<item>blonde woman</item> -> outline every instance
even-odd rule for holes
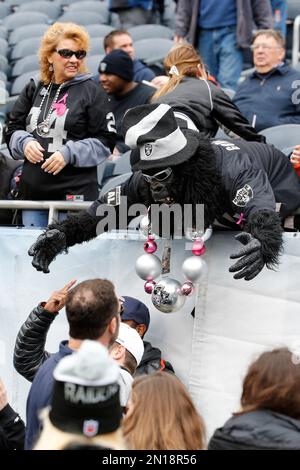
[[[128,410],[123,421],[123,433],[128,449],[139,450],[200,450],[205,448],[205,427],[202,419],[198,413],[187,390],[178,378],[172,374],[157,372],[153,374],[140,376],[133,383],[131,395],[128,406]]]
[[[263,136],[257,134],[224,91],[209,80],[203,63],[195,48],[189,44],[183,44],[173,47],[164,60],[164,64],[166,72],[169,76],[169,80],[153,96],[152,101],[169,104],[172,107],[177,115],[177,119],[180,126],[200,131],[206,137],[210,138],[215,136],[220,123],[229,130],[248,141],[253,141],[264,142],[265,140]]]
[[[6,142],[14,159],[25,159],[21,180],[19,197],[23,199],[40,200],[65,200],[67,196],[77,196],[85,200],[93,200],[98,196],[97,179],[97,165],[109,156],[114,146],[115,132],[110,132],[113,116],[110,112],[106,95],[92,79],[86,68],[85,59],[89,46],[89,37],[84,28],[72,23],[54,23],[47,31],[42,39],[39,55],[40,63],[40,79],[31,79],[22,91],[11,112],[6,132]]]

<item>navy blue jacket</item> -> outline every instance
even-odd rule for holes
[[[300,82],[295,82],[300,80],[300,73],[284,64],[275,68],[267,74],[262,75],[255,71],[248,77],[244,80],[238,88],[233,100],[240,110],[251,124],[253,121],[253,116],[256,115],[256,123],[254,127],[258,131],[273,126],[285,124],[300,124]]]
[[[27,450],[32,449],[38,436],[40,428],[39,415],[40,410],[48,406],[50,403],[54,381],[53,372],[59,361],[64,357],[73,353],[73,352],[68,346],[68,341],[61,341],[58,352],[50,356],[44,363],[38,371],[34,379],[28,395],[26,414],[27,418],[25,442],[25,449]]]
[[[133,61],[134,81],[139,82],[144,81],[142,80],[150,81],[155,77],[155,73],[141,61],[137,59],[134,59]]]

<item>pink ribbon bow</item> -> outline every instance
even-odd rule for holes
[[[241,213],[237,222],[236,223],[236,224],[243,225],[243,222],[247,221],[246,220],[243,213]]]
[[[66,104],[66,100],[68,96],[68,93],[66,92],[61,99],[54,103],[52,107],[56,110],[56,112],[57,116],[61,116],[65,113],[67,108]]]

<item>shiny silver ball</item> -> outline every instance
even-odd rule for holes
[[[136,261],[135,269],[139,277],[145,280],[152,280],[156,278],[161,274],[162,268],[161,262],[159,258],[155,255],[151,254],[142,254]]]
[[[182,265],[182,270],[188,280],[189,281],[194,282],[200,279],[203,274],[205,273],[206,267],[206,263],[200,257],[196,256],[191,256],[184,261]]]
[[[139,224],[139,229],[140,233],[146,237],[148,237],[149,231],[149,220],[148,215],[145,215],[141,220]]]
[[[169,278],[164,278],[157,282],[153,289],[151,298],[154,306],[160,311],[164,313],[172,313],[180,309],[184,305],[186,297],[181,294],[181,284],[176,280]]]

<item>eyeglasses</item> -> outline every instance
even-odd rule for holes
[[[169,178],[172,173],[172,169],[169,167],[151,176],[143,173],[142,174],[146,182],[150,183],[154,180],[161,182]]]
[[[273,46],[265,44],[254,44],[250,46],[250,48],[252,51],[256,50],[260,48],[264,50],[270,50],[275,48],[276,49],[280,49],[280,46]]]
[[[84,50],[73,51],[69,49],[60,49],[55,51],[62,57],[66,59],[70,59],[73,55],[79,60],[85,59],[87,52]]]

